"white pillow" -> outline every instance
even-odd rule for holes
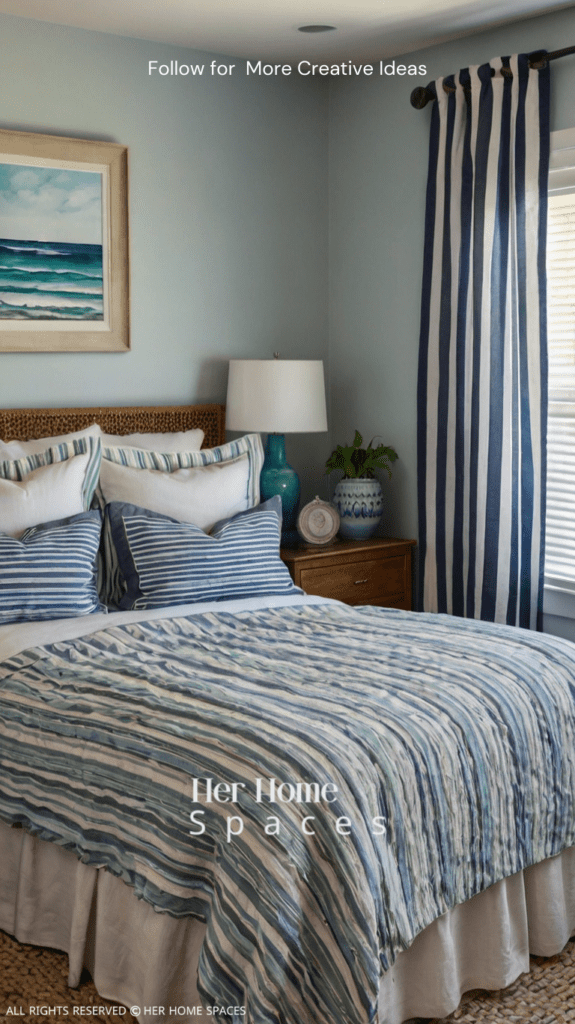
[[[260,434],[250,434],[215,448],[173,453],[134,448],[130,446],[102,446],[102,460],[98,497],[101,507],[113,500],[136,505],[184,521],[200,525],[196,516],[213,525],[216,521],[259,504],[259,481],[263,460],[263,451]],[[172,476],[180,471],[198,469],[199,473],[176,477],[172,485],[162,482],[163,476]],[[192,502],[194,511],[181,516],[187,502]],[[243,458],[242,462],[223,473],[223,467]],[[209,505],[209,512],[201,513],[201,503]],[[201,487],[201,498],[194,500],[193,495]],[[220,466],[219,470],[205,471],[213,466]],[[173,497],[167,498],[168,488]]]
[[[85,512],[83,489],[90,456],[88,452],[54,464],[42,466],[32,471],[22,480],[0,479],[0,531],[18,539],[27,528],[48,522],[67,518]]]
[[[16,460],[0,459],[0,531],[17,537],[27,528],[55,520],[69,517],[89,510],[98,479],[101,456],[100,438],[90,433],[73,441],[64,442],[35,454],[28,454]]]
[[[0,441],[0,461],[9,460],[17,460],[27,456],[43,453],[48,449],[63,444],[67,444],[79,439],[83,439],[90,436],[97,437],[101,434],[100,427],[95,423],[79,431],[53,437],[36,439],[25,441],[15,440],[8,442]]]
[[[207,532],[221,519],[231,516],[248,508],[248,486],[250,469],[248,455],[244,454],[227,462],[219,462],[203,466],[177,469],[172,472],[163,472],[152,469],[139,469],[102,460],[100,472],[100,488],[106,503],[119,502],[131,504],[199,527]]]
[[[40,453],[51,447],[89,436],[101,436],[102,445],[118,447],[127,446],[170,453],[200,450],[204,436],[204,431],[198,428],[180,432],[138,433],[127,435],[112,435],[103,433],[99,425],[95,423],[79,431],[53,437],[36,439],[25,441],[16,440],[8,442],[0,441],[0,460],[15,460],[27,455]]]
[[[136,433],[128,435],[113,435],[101,433],[102,445],[113,447],[122,447],[126,446],[169,453],[192,451],[200,451],[204,436],[204,431],[198,428],[186,431],[170,433]]]

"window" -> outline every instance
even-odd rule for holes
[[[547,251],[548,327],[549,356],[549,393],[547,497],[545,576],[545,587],[575,593],[575,129],[552,133],[549,184],[549,205]],[[574,614],[564,609],[563,614]]]

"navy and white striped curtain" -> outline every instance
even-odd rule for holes
[[[463,70],[451,78],[435,82],[437,100],[433,103],[427,196],[418,393],[418,451],[420,554],[420,609],[541,629],[543,582],[547,393],[545,256],[549,146],[549,68],[529,69],[528,55],[521,54]]]

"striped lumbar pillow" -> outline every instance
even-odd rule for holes
[[[193,524],[179,522],[148,510],[117,502],[107,505],[105,511],[126,589],[119,606],[124,609],[145,609],[172,605],[259,595],[298,594],[302,592],[294,585],[286,567],[279,557],[279,547],[281,524],[281,499],[276,497],[254,508],[217,523],[210,536]]]
[[[99,602],[96,584],[96,561],[100,539],[101,517],[99,511],[91,511],[28,529],[19,539],[0,533],[0,624],[29,620],[41,620],[81,616],[105,609]]]

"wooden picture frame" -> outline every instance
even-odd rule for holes
[[[79,351],[126,351],[130,349],[129,310],[128,165],[127,147],[118,144],[12,131],[0,130],[0,352]]]

